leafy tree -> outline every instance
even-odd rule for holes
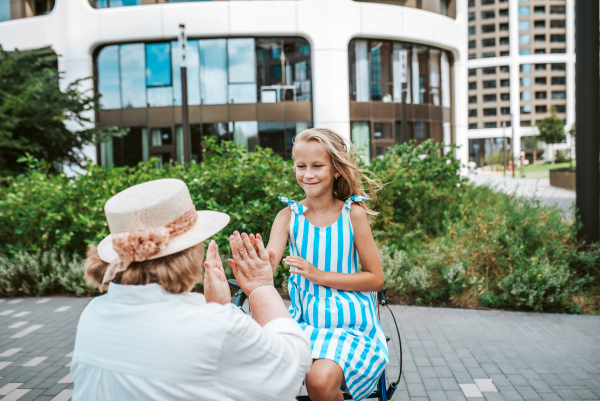
[[[563,142],[565,140],[566,136],[564,129],[564,121],[558,117],[555,107],[552,107],[552,114],[536,124],[538,128],[540,133],[538,137],[547,144],[554,144]],[[554,165],[554,156],[551,161]]]
[[[26,164],[17,162],[27,154],[52,163],[55,167],[63,163],[67,165],[83,167],[87,160],[81,149],[86,145],[97,143],[107,140],[112,136],[123,136],[127,131],[116,127],[97,127],[87,128],[92,121],[85,115],[100,109],[99,94],[90,94],[80,88],[82,82],[91,78],[80,79],[69,84],[63,92],[59,89],[60,74],[57,67],[58,56],[47,47],[24,52],[18,51],[5,51],[0,45],[0,175],[12,175],[24,172]],[[65,124],[69,120],[80,126],[81,130],[70,131]]]

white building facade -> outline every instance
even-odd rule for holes
[[[0,23],[0,43],[5,50],[27,50],[49,45],[59,57],[59,70],[63,72],[62,85],[90,76],[98,77],[88,88],[100,93],[103,110],[94,116],[99,125],[130,127],[130,133],[125,137],[86,150],[87,157],[101,164],[131,165],[154,156],[164,161],[180,161],[183,151],[181,116],[181,80],[177,39],[180,24],[184,24],[187,36],[187,80],[192,158],[198,161],[201,138],[211,135],[220,140],[232,140],[249,148],[260,145],[288,158],[293,136],[307,127],[323,127],[332,129],[358,145],[368,145],[372,156],[382,153],[386,147],[412,139],[419,141],[432,138],[436,141],[461,146],[456,154],[464,164],[468,161],[467,116],[467,4],[463,1],[445,0],[366,1],[338,0],[256,1],[194,1],[170,3],[152,0],[100,0],[92,4],[85,0],[57,0],[48,14],[25,19],[28,0],[0,0],[0,8],[9,4],[12,17]],[[402,77],[406,77],[406,115],[402,120]]]

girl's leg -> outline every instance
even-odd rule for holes
[[[331,360],[325,359],[316,359],[313,363],[305,379],[306,388],[311,401],[343,401],[343,395],[340,388],[344,378],[343,370],[338,364]]]

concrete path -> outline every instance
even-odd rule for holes
[[[569,212],[570,207],[575,203],[576,195],[575,191],[568,190],[551,186],[548,178],[541,179],[521,178],[513,178],[507,173],[506,177],[501,174],[475,175],[470,176],[468,179],[476,185],[486,185],[509,194],[515,193],[519,196],[538,199],[548,205],[556,205]]]
[[[403,349],[403,378],[393,400],[436,401],[464,401],[471,398],[491,401],[552,400],[600,400],[600,317],[400,306],[391,306],[400,327]],[[73,386],[69,370],[78,318],[91,298],[9,298],[0,300],[0,401],[29,400],[66,401],[71,398]],[[392,338],[389,344],[390,362],[386,370],[388,380],[396,380],[399,368],[397,333],[388,310],[381,309],[381,319],[384,332]]]

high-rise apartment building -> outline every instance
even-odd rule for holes
[[[469,160],[480,166],[490,164],[490,155],[501,150],[505,145],[509,148],[514,129],[514,154],[517,159],[539,160],[541,156],[546,159],[551,158],[545,146],[521,138],[538,134],[536,123],[549,115],[554,107],[568,128],[575,122],[575,81],[574,0],[468,0],[468,120]],[[553,148],[567,147],[568,143]]]
[[[467,3],[461,0],[389,0],[373,1],[331,0],[213,1],[145,0],[0,0],[0,43],[6,51],[17,48],[25,50],[49,45],[59,56],[59,69],[64,72],[62,84],[90,76],[98,77],[91,89],[101,94],[102,111],[94,116],[99,125],[130,127],[130,134],[89,150],[88,156],[102,164],[131,165],[155,156],[164,161],[180,161],[184,152],[190,150],[193,158],[198,160],[201,137],[212,136],[252,148],[257,145],[270,148],[288,158],[293,136],[310,126],[331,128],[361,147],[368,146],[371,158],[380,155],[387,147],[412,139],[422,141],[430,138],[438,142],[462,145],[456,155],[467,162],[467,72]],[[177,41],[179,24],[186,24],[187,91],[191,140],[190,149],[184,148],[182,121],[182,100],[179,47]],[[402,113],[403,86],[406,94],[406,114]]]

